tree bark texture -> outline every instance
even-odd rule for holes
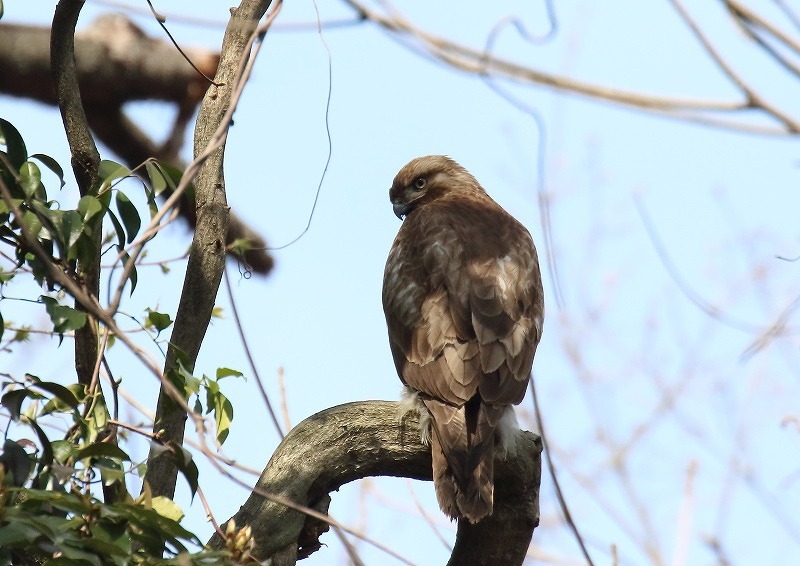
[[[225,265],[226,247],[229,219],[223,172],[224,144],[208,157],[202,165],[194,182],[197,220],[182,291],[165,364],[165,375],[175,368],[178,357],[183,355],[192,371],[210,320]],[[194,152],[197,156],[206,149],[229,106],[239,64],[250,36],[269,6],[271,0],[243,0],[240,6],[233,12],[224,36],[219,64],[215,78],[216,85],[209,88],[202,103],[195,130]],[[162,386],[159,396],[154,431],[163,431],[162,440],[179,444],[183,443],[187,415],[179,405],[172,400]],[[173,498],[177,476],[177,469],[170,459],[153,451],[148,462],[146,478],[154,496],[160,495]]]
[[[250,525],[256,545],[253,555],[260,560],[272,558],[283,564],[294,564],[295,557],[307,555],[319,548],[318,536],[327,529],[317,520],[264,497],[261,493],[271,494],[314,509],[326,510],[329,494],[348,482],[370,476],[394,476],[430,481],[432,477],[430,447],[421,443],[417,416],[408,413],[400,422],[397,403],[384,401],[364,401],[337,406],[313,415],[293,428],[275,451],[247,501],[233,517],[238,528]],[[495,460],[494,514],[474,525],[459,520],[454,548],[448,565],[513,565],[522,563],[539,519],[539,487],[541,475],[541,439],[532,433],[521,432],[516,457]],[[224,548],[224,540],[216,533],[207,543],[213,548]]]

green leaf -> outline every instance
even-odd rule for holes
[[[61,215],[60,232],[62,240],[66,246],[67,257],[74,260],[77,256],[77,251],[75,245],[84,230],[84,224],[80,214],[74,210],[67,210]]]
[[[165,174],[158,165],[152,161],[147,161],[145,164],[146,169],[150,182],[153,193],[156,196],[160,195],[167,187],[167,178]]]
[[[122,225],[119,220],[113,212],[109,208],[108,214],[114,226],[117,237],[118,242],[117,244],[118,250],[123,250],[125,245],[126,238],[124,229]]]
[[[42,535],[39,530],[27,524],[27,521],[9,521],[0,530],[0,548],[6,548],[23,546],[31,544]],[[11,564],[10,559],[7,564]]]
[[[137,285],[138,281],[138,274],[137,269],[135,265],[133,265],[130,272],[129,276],[129,280],[131,283],[131,289],[130,293],[132,295]],[[123,247],[118,245],[116,248],[121,257],[121,259],[123,266],[127,264],[130,259],[130,255],[125,251]]]
[[[54,382],[41,382],[33,384],[32,387],[36,387],[50,393],[71,408],[76,409],[79,405],[79,401],[71,390],[66,387]]]
[[[105,485],[110,485],[118,481],[124,480],[125,472],[121,462],[115,459],[104,457],[99,457],[94,462],[94,466],[100,470],[102,482]]]
[[[201,382],[200,380],[187,372],[184,376],[184,390],[186,398],[188,398],[192,395],[196,395],[199,393]],[[196,412],[202,412],[201,408],[200,410]],[[196,402],[199,403],[199,400]]]
[[[169,442],[168,449],[178,469],[186,479],[189,485],[192,499],[197,491],[199,472],[190,452],[181,446]]]
[[[115,444],[102,442],[96,442],[79,450],[75,455],[75,460],[82,460],[87,458],[103,456],[111,458],[117,458],[126,461],[130,461],[129,455]]]
[[[77,209],[80,214],[83,221],[88,223],[94,216],[103,211],[103,206],[99,199],[90,195],[86,195],[79,200]]]
[[[23,402],[28,395],[29,397],[30,391],[26,389],[18,389],[5,393],[0,400],[0,404],[8,410],[13,421],[19,420],[21,415],[21,407]]]
[[[0,135],[2,144],[6,146],[7,150],[8,159],[14,169],[19,170],[27,160],[27,150],[24,142],[18,130],[9,122],[0,117]]]
[[[75,451],[75,446],[72,442],[65,440],[56,440],[51,443],[55,461],[63,464],[72,457]]]
[[[6,473],[10,472],[12,482],[15,487],[22,487],[27,480],[33,467],[32,459],[27,453],[22,446],[12,440],[6,439],[3,446],[3,451],[0,455],[0,462],[6,470]]]
[[[104,402],[100,402],[95,404],[95,405],[90,416],[89,425],[89,429],[87,434],[87,438],[90,442],[94,442],[97,439],[101,432],[105,431],[110,415]]]
[[[116,196],[116,205],[127,233],[127,243],[133,242],[141,226],[141,220],[138,212],[136,208],[125,194],[121,191],[117,191]]]
[[[145,327],[154,327],[158,333],[169,327],[173,322],[168,314],[158,312],[147,308],[146,310],[148,314],[145,320]]]
[[[70,383],[67,387],[77,400],[81,403],[85,401],[87,397],[87,388],[85,385],[77,383]]]
[[[38,299],[44,304],[54,326],[54,331],[61,335],[66,332],[80,329],[86,324],[87,318],[87,314],[67,306],[61,305],[54,299],[43,295]]]
[[[231,376],[238,377],[242,377],[244,373],[228,368],[218,368],[216,372],[216,379],[218,380],[227,377]]]
[[[41,182],[41,172],[36,164],[30,161],[26,161],[19,169],[20,184],[26,197],[30,199],[37,197],[42,200],[46,200],[43,194],[43,186]]]
[[[130,176],[132,174],[130,170],[122,164],[109,160],[102,160],[99,167],[98,174],[100,181],[100,190],[99,192],[111,185],[114,180]]]
[[[45,154],[41,154],[37,153],[30,156],[31,159],[36,159],[58,176],[60,183],[60,188],[65,187],[64,174],[63,170],[57,161],[53,158]]]
[[[92,548],[104,555],[112,555],[128,557],[131,556],[131,539],[127,532],[128,525],[123,521],[116,522],[110,521],[101,521],[91,526],[92,535],[88,540],[93,544]],[[117,563],[120,564],[130,564],[130,560],[125,560]]]
[[[51,444],[47,436],[35,420],[27,419],[27,423],[34,429],[39,439],[42,449],[42,454],[39,459],[39,464],[37,468],[37,475],[41,473],[44,469],[52,464],[54,459],[54,455]],[[39,487],[37,484],[37,477],[34,481],[34,487]]]
[[[23,213],[23,217],[18,220],[29,232],[34,238],[50,239],[51,235],[49,230],[45,229],[39,217],[31,211],[29,209]]]
[[[220,445],[223,444],[227,437],[228,436],[233,417],[233,407],[229,400],[221,392],[216,396],[214,412],[217,431],[217,440]]]
[[[152,508],[161,516],[174,521],[179,522],[184,516],[184,514],[180,507],[172,500],[164,496],[157,496],[152,499]]]
[[[167,186],[172,192],[176,189],[183,175],[183,171],[180,169],[168,163],[161,161],[156,161],[155,165],[160,172]]]
[[[207,400],[207,405],[208,407],[207,412],[211,412],[215,405],[215,397],[220,393],[219,384],[215,381],[210,380],[204,375],[204,384],[206,388]]]

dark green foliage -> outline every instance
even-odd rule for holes
[[[230,554],[200,550],[202,543],[179,523],[183,513],[173,500],[151,496],[148,485],[135,501],[126,491],[126,478],[133,474],[143,476],[147,465],[130,456],[100,387],[58,383],[27,374],[20,378],[0,373],[0,414],[17,425],[6,429],[0,454],[0,565],[33,559],[48,565],[225,564]],[[142,233],[143,214],[118,184],[135,173],[112,160],[100,162],[98,183],[72,207],[65,198],[54,199],[44,184],[55,175],[59,183],[57,194],[65,185],[64,171],[54,159],[44,154],[29,154],[20,132],[8,121],[0,119],[0,245],[11,248],[6,256],[17,260],[13,269],[0,272],[0,311],[5,303],[7,287],[26,284],[34,286],[34,292],[23,300],[41,305],[53,327],[44,330],[62,339],[92,323],[103,329],[83,308],[70,307],[69,286],[61,286],[65,276],[80,285],[80,264],[90,265],[100,257],[111,258],[113,278],[124,274],[133,294],[138,280],[136,265],[128,265],[137,244],[155,235]],[[214,413],[218,443],[226,439],[233,416],[233,406],[219,388],[220,379],[242,373],[222,367],[214,379],[194,377],[180,361],[168,375],[188,400],[194,395],[197,414]],[[170,166],[150,160],[139,169],[149,221],[158,214],[157,194],[175,189],[183,173]],[[173,460],[195,496],[200,474],[191,452],[179,445],[161,442],[155,434],[151,447]],[[142,327],[155,340],[174,323],[170,314],[149,309]],[[26,340],[31,329],[23,324],[4,334],[9,322],[0,314],[0,347],[8,352],[12,343]],[[118,495],[101,502],[98,498],[102,487],[116,486]],[[9,429],[19,437],[10,439]]]

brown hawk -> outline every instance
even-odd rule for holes
[[[395,214],[404,220],[391,249],[384,272],[383,301],[391,350],[399,377],[406,386],[404,411],[419,409],[423,439],[431,443],[435,490],[440,507],[451,518],[463,517],[474,523],[492,512],[494,452],[513,453],[518,428],[512,406],[523,400],[543,323],[543,291],[535,246],[527,229],[490,198],[471,174],[447,156],[427,156],[412,160],[396,175],[389,193]]]

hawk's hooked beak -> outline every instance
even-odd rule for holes
[[[407,214],[408,208],[409,208],[408,204],[400,203],[393,203],[393,212],[400,220],[404,220]]]

